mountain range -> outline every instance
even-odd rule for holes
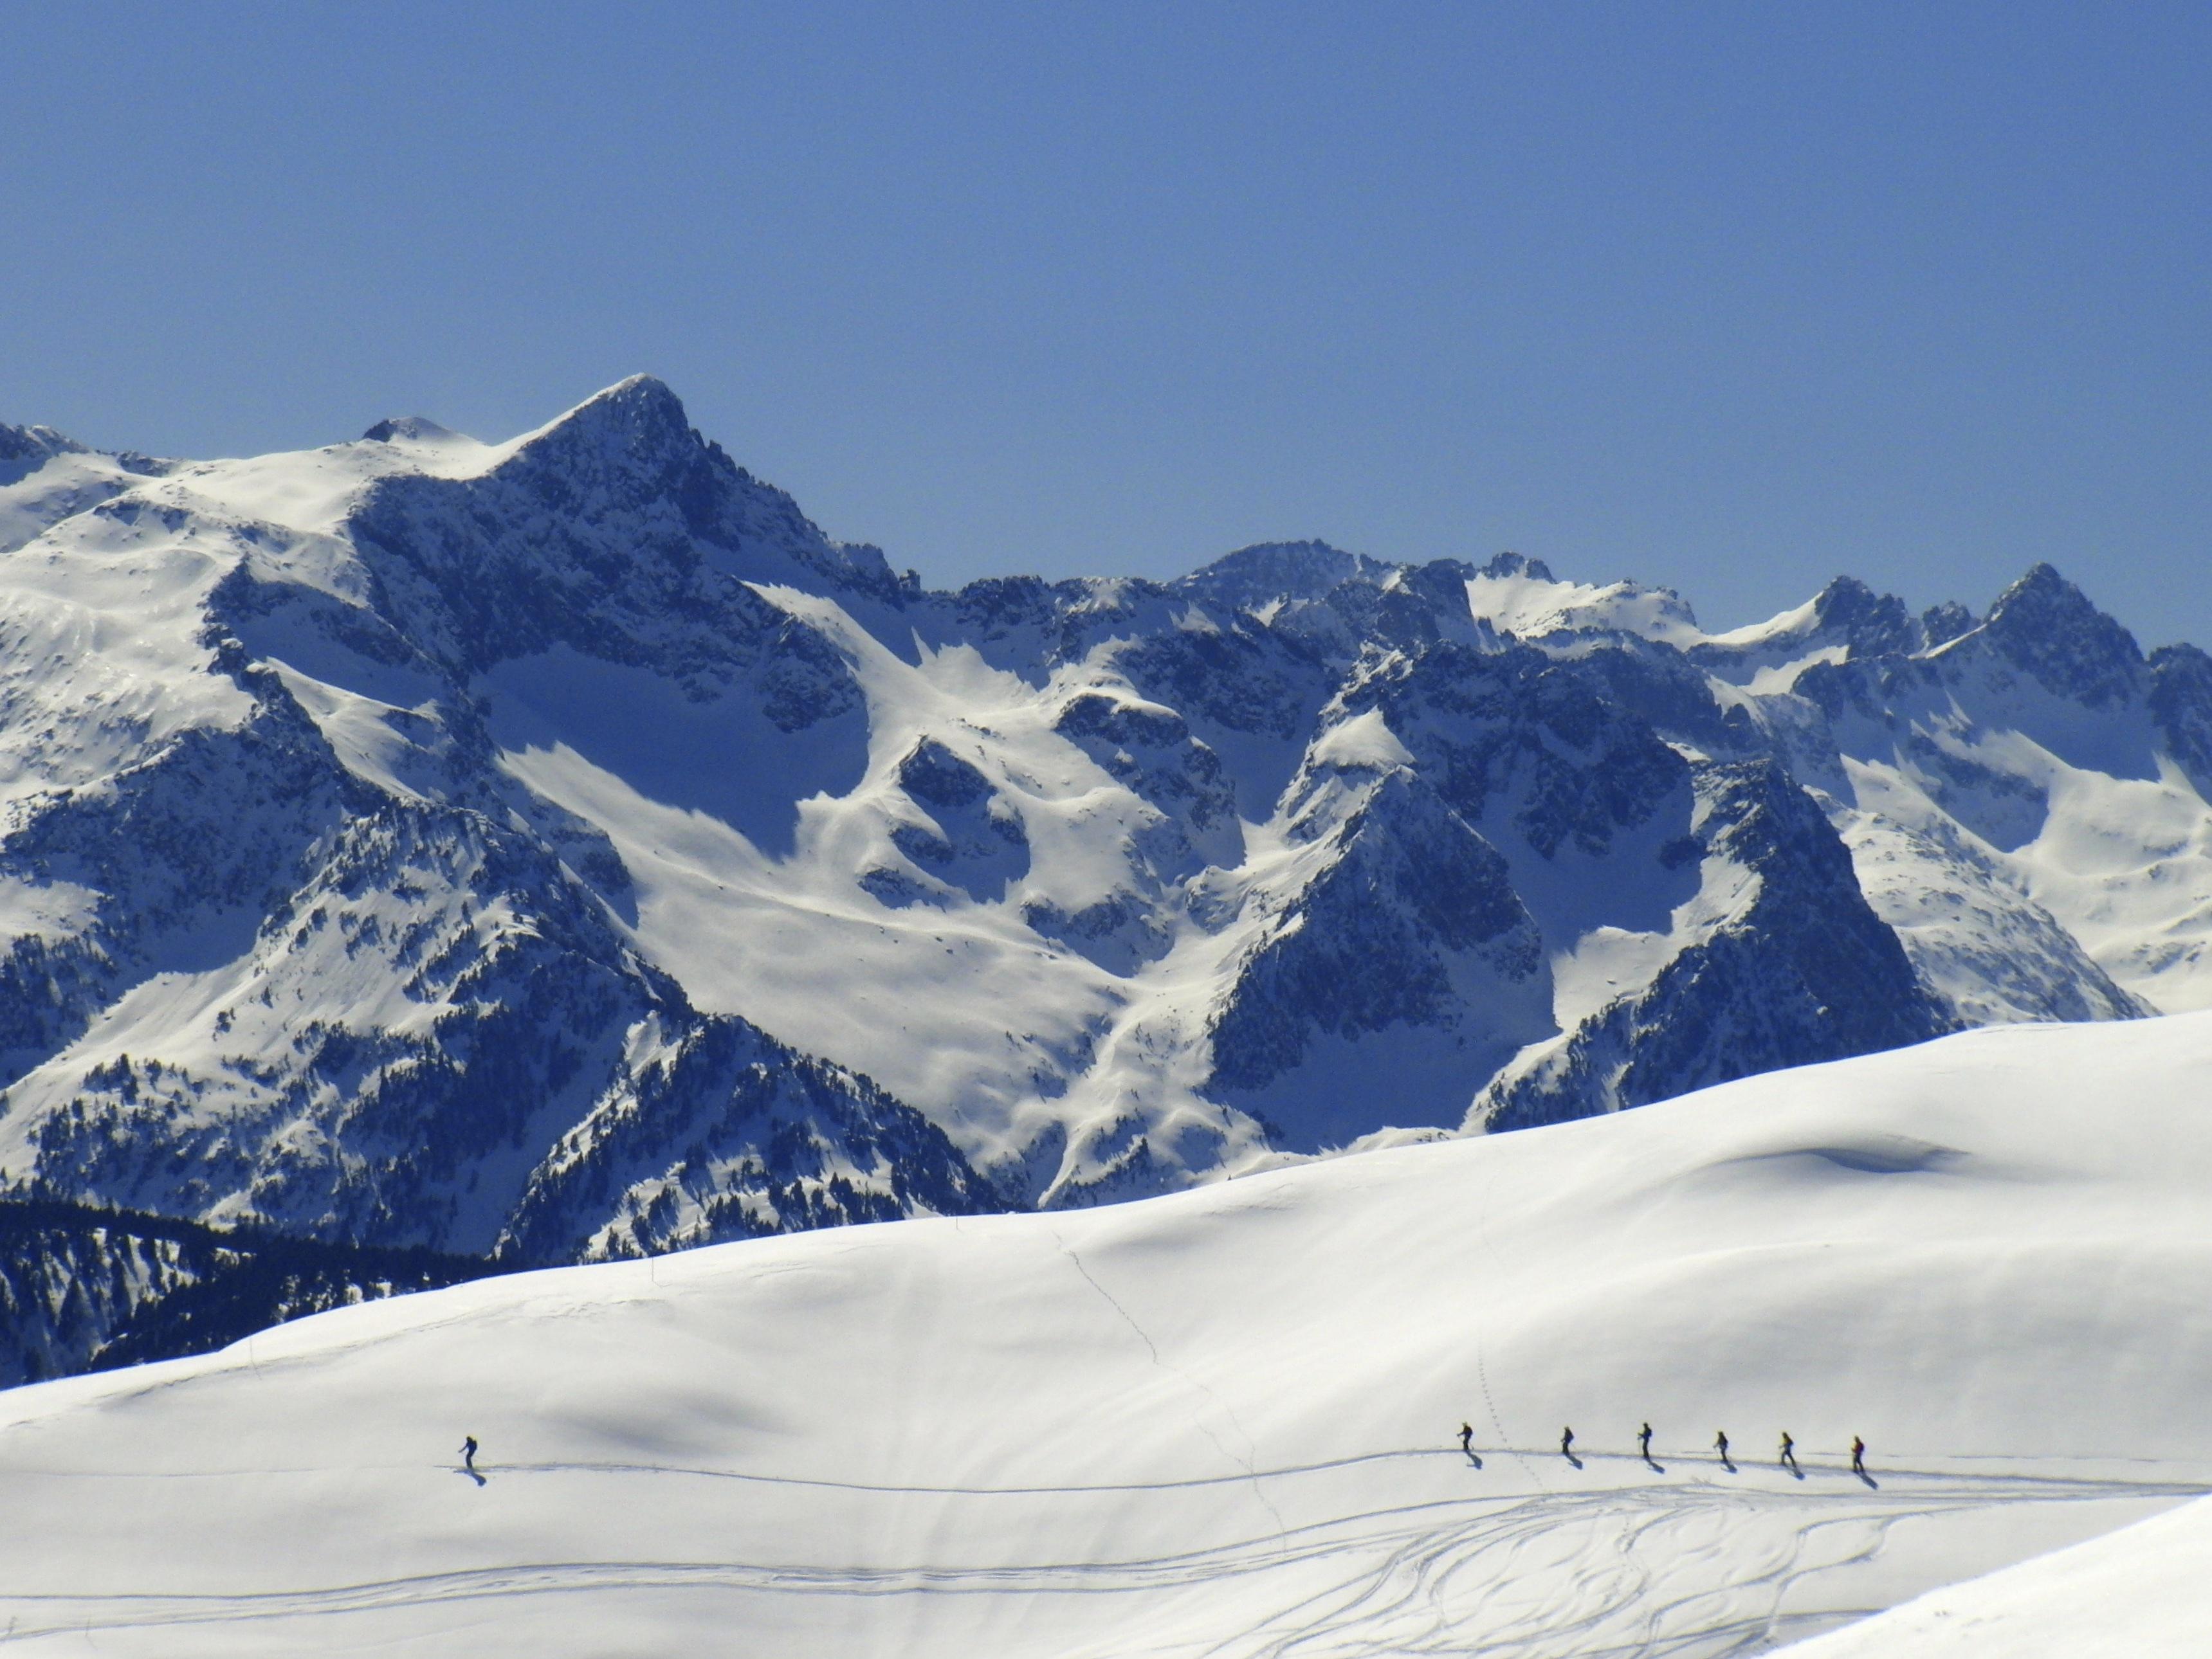
[[[2124,1019],[2212,1007],[2212,657],[2186,644],[2150,651],[2045,564],[1976,613],[1950,603],[1919,614],[1847,577],[1770,622],[1712,633],[1667,589],[1573,582],[1519,554],[1401,566],[1312,542],[1247,547],[1176,580],[996,578],[934,592],[871,546],[841,542],[695,430],[668,387],[635,378],[520,439],[488,445],[410,417],[319,451],[202,463],[94,451],[44,427],[0,427],[0,1194],[346,1247],[549,1265],[890,1217],[1081,1206],[1164,1192],[1342,1150],[1552,1123],[1638,1105],[1753,1073],[1899,1047],[1972,1026]]]

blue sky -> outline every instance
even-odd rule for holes
[[[1923,604],[1954,596],[1980,606],[2036,559],[2052,560],[2145,639],[2212,639],[2212,7],[2155,5],[1334,6],[11,7],[0,65],[0,419],[48,421],[95,444],[198,455],[311,445],[411,411],[492,438],[522,429],[638,369],[674,384],[701,427],[843,537],[873,540],[939,585],[1000,572],[1172,573],[1252,540],[1313,535],[1391,559],[1524,551],[1586,578],[1628,575],[1680,587],[1716,627],[1771,614],[1846,569]]]

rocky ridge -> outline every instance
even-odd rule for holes
[[[692,429],[672,392],[640,378],[510,443],[487,445],[412,419],[306,454],[200,464],[99,455],[40,427],[0,431],[0,1191],[358,1245],[547,1263],[896,1215],[1105,1202],[1404,1135],[1507,1129],[1631,1106],[1753,1071],[1863,1053],[1993,1020],[2128,1018],[2212,1003],[2212,658],[2185,645],[2148,654],[2053,569],[2038,566],[1979,617],[1952,604],[1919,615],[1847,578],[1772,622],[1714,635],[1666,590],[1570,583],[1520,555],[1404,566],[1310,542],[1246,548],[1179,581],[997,579],[933,593],[870,547],[837,542]]]

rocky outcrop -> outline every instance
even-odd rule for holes
[[[42,428],[0,427],[0,1190],[319,1244],[534,1262],[646,1253],[799,1227],[1142,1196],[1396,1130],[1511,1127],[1635,1105],[1734,1076],[1916,1041],[1971,1020],[2128,1017],[2212,996],[2212,657],[2185,645],[2149,654],[2052,569],[2038,566],[1981,617],[1948,605],[1920,614],[1848,577],[1767,624],[1714,634],[1668,589],[1570,583],[1522,555],[1400,566],[1310,541],[1248,547],[1179,580],[994,578],[931,594],[870,547],[839,542],[697,433],[667,387],[637,378],[509,445],[485,445],[412,418],[307,456],[191,465],[97,454]],[[64,1230],[15,1317],[47,1327],[46,1367],[92,1364],[143,1309],[208,1281],[180,1232],[108,1248]]]

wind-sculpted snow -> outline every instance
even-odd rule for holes
[[[1749,1072],[1885,1049],[1978,1022],[2124,1018],[2212,1004],[2212,661],[2189,645],[2150,653],[2045,566],[1978,616],[1950,604],[1919,614],[1847,578],[1771,621],[1708,633],[1681,595],[1630,581],[1578,582],[1518,554],[1404,566],[1306,541],[1247,547],[1178,580],[996,578],[933,594],[869,546],[839,542],[695,431],[668,388],[640,377],[514,440],[488,445],[411,417],[316,451],[201,463],[100,455],[42,427],[0,427],[0,1186],[343,1240],[567,1260],[863,1219],[1135,1197],[1352,1146],[1607,1112]]]
[[[21,1652],[137,1655],[718,1653],[1068,1659],[1115,1656],[1720,1659],[1819,1637],[1848,1654],[2190,1652],[2130,1641],[2201,1610],[2202,1496],[2212,1478],[2201,1380],[2212,1360],[2212,1117],[2201,1106],[2212,1015],[2078,1027],[2015,1027],[1730,1085],[1640,1111],[1506,1135],[1386,1149],[1091,1212],[939,1219],[752,1240],[677,1256],[507,1276],[319,1315],[200,1358],[0,1394],[0,1629]],[[1949,1584],[2140,1522],[2148,1571],[2130,1571],[2129,1533],[2036,1582],[2057,1645],[1885,1644],[1936,1605],[1968,1615],[2005,1601],[2002,1585]]]

